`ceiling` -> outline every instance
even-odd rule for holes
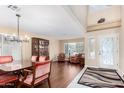
[[[83,37],[83,35],[85,31],[85,27],[82,25],[85,25],[81,22],[80,21],[78,17],[82,17],[81,16],[77,16],[77,18],[74,13],[76,13],[77,12],[73,12],[71,8],[69,6],[65,6],[47,5],[49,6],[43,5],[40,6],[36,5],[26,5],[24,6],[18,6],[22,9],[18,12],[21,14],[20,23],[20,29],[24,30],[25,31],[34,33],[42,35],[44,35],[55,38],[60,40],[65,39],[78,38]],[[15,27],[16,29],[17,23],[17,19],[14,12],[6,6],[0,6],[0,26],[4,26]],[[85,12],[87,11],[83,11],[81,12]]]
[[[103,23],[109,23],[119,21],[121,20],[121,6],[117,5],[91,5],[90,7],[89,5],[88,11],[89,9],[88,14],[87,21],[88,19],[87,24],[87,26],[92,26],[97,25],[98,20],[102,18],[105,18],[105,22]]]
[[[119,6],[117,5],[89,5],[89,11],[87,12],[91,13],[95,13],[106,10],[111,9]]]

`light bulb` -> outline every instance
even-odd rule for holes
[[[29,36],[25,35],[25,39],[26,38]]]
[[[9,35],[6,34],[3,34],[5,37]]]
[[[30,37],[27,37],[28,40],[30,40]]]
[[[14,33],[11,35],[15,37],[17,35]]]

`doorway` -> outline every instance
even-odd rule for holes
[[[87,33],[85,42],[86,42],[85,45],[86,48],[85,53],[86,54],[85,57],[86,66],[90,66],[95,67],[103,68],[118,69],[119,63],[119,33],[117,33],[121,30],[119,29],[106,29],[108,30],[104,30],[93,32],[91,32]]]
[[[100,35],[98,38],[99,51],[98,52],[99,57],[100,67],[105,68],[117,69],[118,65],[119,53],[119,45],[118,38],[118,34],[111,34],[107,35]]]

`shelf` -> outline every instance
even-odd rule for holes
[[[49,40],[41,39],[42,38],[37,38],[33,37],[32,40],[32,55],[41,56],[48,56],[49,58],[49,47],[48,49],[49,44]]]

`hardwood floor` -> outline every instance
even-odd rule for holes
[[[83,67],[82,67],[78,64],[72,64],[67,62],[63,63],[64,62],[53,62],[52,65],[50,79],[52,89],[53,88],[66,88],[75,77],[81,70]],[[36,87],[40,88],[47,88],[48,86],[48,85],[47,81],[46,81],[42,83],[42,84]]]
[[[53,62],[52,65],[50,77],[51,88],[66,88],[76,76],[83,68],[83,67],[79,65],[81,64],[74,64],[67,62]],[[43,82],[39,85],[37,86],[34,87],[37,88],[48,88],[48,81],[47,80]],[[26,88],[26,86],[22,86],[22,88]]]

